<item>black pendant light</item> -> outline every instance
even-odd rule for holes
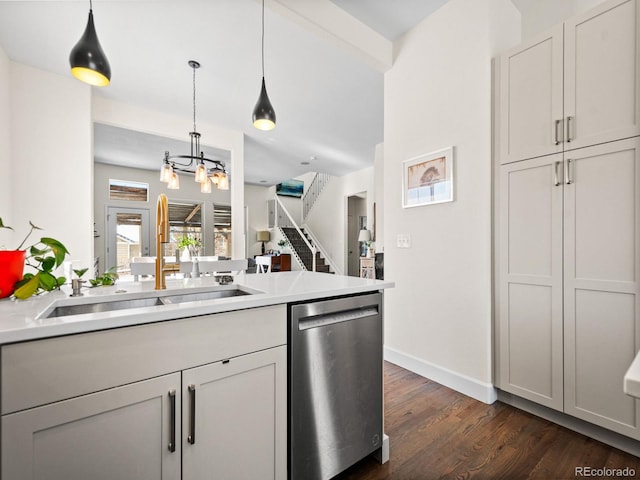
[[[257,102],[254,108],[252,117],[254,126],[261,130],[270,130],[274,128],[276,123],[276,115],[268,96],[265,85],[264,70],[264,0],[262,2],[262,84],[260,94]]]
[[[99,42],[95,29],[92,10],[92,4],[90,0],[90,10],[87,25],[82,36],[72,50],[69,58],[72,75],[84,82],[96,86],[105,86],[110,83],[111,71],[108,60]]]

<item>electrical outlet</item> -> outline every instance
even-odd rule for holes
[[[400,248],[410,248],[411,246],[411,238],[409,234],[398,234],[397,237],[397,247]]]

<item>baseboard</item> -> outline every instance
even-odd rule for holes
[[[384,345],[384,359],[390,362],[415,373],[468,396],[487,404],[493,404],[497,399],[497,390],[492,384],[479,381],[467,376],[447,369],[405,353],[399,351]]]
[[[591,438],[636,456],[640,456],[640,442],[631,438],[606,429],[588,422],[558,411],[543,406],[509,393],[499,390],[498,395],[499,401],[547,420]]]

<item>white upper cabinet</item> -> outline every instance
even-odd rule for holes
[[[638,95],[640,48],[640,38],[638,34],[639,14],[637,0],[617,0],[613,2],[607,2],[586,14],[576,17],[565,23],[565,80],[564,103],[566,141],[565,150],[569,150],[639,135],[640,100]]]
[[[559,26],[547,33],[502,55],[500,62],[500,108],[501,144],[500,153],[501,163],[507,163],[518,160],[546,155],[562,151],[561,139],[563,134],[561,124],[563,116],[562,98],[563,94],[563,27]]]
[[[572,19],[541,36],[502,55],[500,59],[500,160],[502,164],[640,135],[640,100],[638,91],[640,56],[640,48],[638,0],[611,0],[588,12]]]

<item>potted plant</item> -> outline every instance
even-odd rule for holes
[[[286,240],[282,239],[278,241],[278,246],[280,247],[281,251],[281,253],[286,253],[285,251],[285,247],[287,247],[288,243]]]
[[[67,281],[63,276],[57,278],[54,274],[54,270],[61,266],[69,252],[63,244],[54,238],[44,237],[30,246],[24,246],[34,230],[43,230],[30,222],[30,230],[15,250],[0,250],[0,298],[4,298],[13,294],[14,298],[23,299],[28,298],[34,294],[57,289]],[[0,217],[0,228],[13,229],[12,227],[5,225]],[[24,273],[25,265],[35,270],[35,274],[31,272]]]
[[[178,248],[182,250],[181,259],[183,261],[187,261],[191,260],[192,255],[196,255],[196,248],[198,248],[202,245],[200,241],[196,238],[192,236],[186,235],[179,238],[178,243]]]

